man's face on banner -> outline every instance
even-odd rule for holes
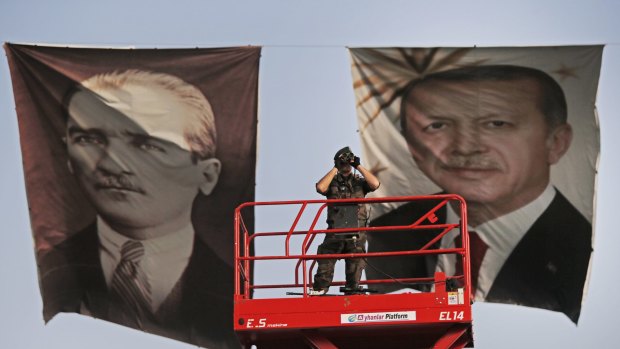
[[[571,137],[570,126],[563,125],[551,132],[539,107],[539,88],[537,83],[531,80],[510,81],[450,82],[429,81],[414,87],[407,99],[406,108],[406,135],[411,153],[418,166],[430,179],[447,192],[461,195],[471,203],[487,206],[498,214],[509,212],[528,203],[537,197],[548,184],[551,164],[556,163],[568,147]]]
[[[209,186],[209,192],[216,183],[219,172],[219,161],[215,159],[195,160],[183,139],[186,120],[187,107],[168,91],[155,87],[126,86],[121,89],[106,90],[103,98],[89,91],[80,91],[73,95],[68,107],[69,117],[67,128],[67,147],[72,171],[100,215],[110,224],[119,230],[150,230],[155,237],[190,221],[192,203],[199,190]]]

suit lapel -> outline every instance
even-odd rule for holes
[[[237,347],[235,334],[232,329],[232,319],[233,277],[232,268],[225,263],[196,235],[192,254],[187,267],[169,295],[157,311],[156,317],[161,325],[170,331],[171,337],[208,347]]]
[[[591,249],[591,225],[570,203],[558,190],[553,201],[527,232],[515,248],[500,270],[486,298],[487,302],[497,302],[529,306],[563,312],[576,323],[579,316],[584,285],[588,267]]]
[[[100,259],[100,247],[96,223],[93,223],[81,232],[78,240],[74,241],[74,249],[79,255],[79,268],[85,268],[79,272],[84,295],[83,302],[85,307],[94,317],[101,318],[107,318],[109,305],[109,295]]]
[[[426,277],[434,274],[436,256],[404,257],[394,257],[375,258],[369,261],[376,268],[366,268],[366,274],[369,279],[385,279],[387,274],[393,277],[405,278],[416,277]],[[438,230],[423,230],[413,231],[368,232],[369,252],[417,250],[425,245],[436,236]],[[370,226],[406,226],[418,221],[422,217],[439,204],[442,200],[425,200],[408,203],[372,221]],[[444,206],[435,211],[436,221],[432,223],[427,219],[419,223],[423,225],[433,223],[437,224],[445,222],[448,209]],[[396,291],[404,287],[398,284],[372,286],[382,292]],[[418,290],[426,287],[417,286]]]

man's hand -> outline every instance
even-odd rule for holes
[[[351,163],[350,162],[351,166],[352,166],[357,169],[357,167],[361,164],[360,161],[361,161],[359,157],[357,156],[356,155]]]

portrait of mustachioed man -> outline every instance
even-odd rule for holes
[[[514,304],[562,312],[576,323],[579,318],[592,252],[594,188],[599,139],[594,107],[602,50],[600,46],[524,48],[355,49],[351,49],[362,142],[376,174],[384,184],[379,190],[384,196],[443,193],[458,194],[466,200],[470,239],[472,283],[475,301]],[[458,266],[455,255],[444,254],[437,257],[383,258],[374,262],[379,270],[395,277],[426,277],[438,271],[455,276]],[[410,225],[430,208],[422,204],[412,202],[396,207],[382,207],[376,210],[371,225]],[[390,251],[405,247],[420,248],[431,240],[429,236],[400,233],[394,234],[370,233],[369,252]],[[458,209],[448,206],[436,212],[440,223],[454,223],[460,220]],[[435,247],[453,248],[458,231],[454,231],[442,237]],[[397,292],[403,285],[382,286],[382,292]],[[375,270],[367,270],[368,279],[382,277]]]
[[[54,59],[55,66],[36,71],[50,83],[33,82],[23,70],[34,68],[11,64],[16,94],[24,87],[38,85],[37,89],[26,89],[33,103],[19,113],[21,139],[33,231],[36,241],[44,317],[48,321],[60,312],[75,312],[208,348],[238,348],[239,344],[232,329],[232,304],[233,288],[232,255],[224,246],[232,246],[232,210],[241,202],[253,200],[256,136],[256,96],[259,48],[186,50],[120,50],[66,49],[11,45],[11,49],[34,60]],[[76,56],[93,64],[71,72]],[[174,65],[175,60],[185,62],[184,66]],[[121,64],[130,58],[134,65]],[[247,102],[229,103],[238,98]]]

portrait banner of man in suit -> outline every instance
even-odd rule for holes
[[[232,322],[233,272],[233,211],[241,203],[254,200],[256,152],[258,75],[260,47],[195,49],[133,49],[75,48],[6,44],[16,103],[27,195],[36,251],[45,322],[60,312],[75,312],[208,348],[239,348]]]
[[[401,196],[447,193],[461,195],[467,202],[472,266],[472,284],[475,301],[521,305],[561,312],[577,323],[586,293],[592,248],[596,175],[600,144],[595,104],[603,46],[567,46],[563,47],[432,48],[350,48],[359,127],[364,155],[383,184],[374,196]],[[454,276],[459,268],[455,255],[443,254],[437,257],[411,258],[404,257],[380,258],[371,261],[375,267],[367,270],[368,279],[390,275],[394,277],[426,277],[438,271]],[[400,205],[373,205],[371,225],[409,225],[429,208],[413,202]],[[369,234],[369,252],[420,248],[430,240],[417,234],[373,232]],[[459,222],[458,210],[448,206],[436,212],[441,224]],[[457,231],[443,236],[435,247],[454,248]],[[403,284],[380,287],[383,292],[397,292]]]

